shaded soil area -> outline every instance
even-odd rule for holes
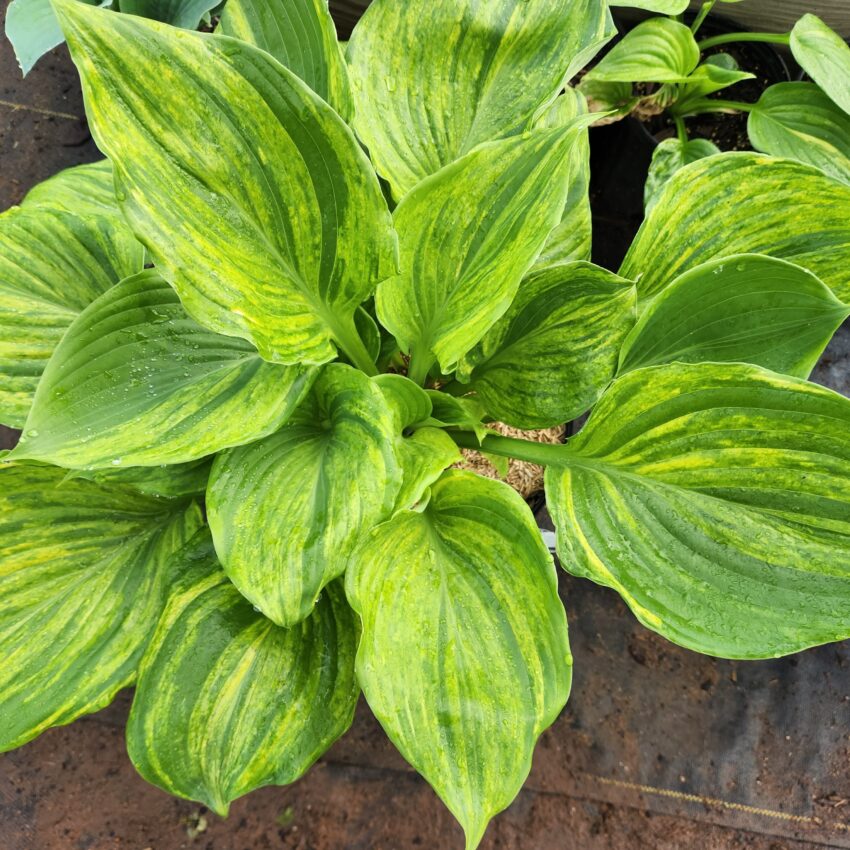
[[[573,695],[565,712],[541,740],[528,784],[508,811],[494,821],[482,847],[506,850],[800,850],[817,847],[850,848],[850,643],[822,648],[759,665],[721,661],[682,651],[640,626],[613,592],[561,575],[561,591],[569,616],[576,669]],[[404,764],[362,702],[352,730],[301,780],[288,788],[265,788],[235,803],[228,819],[219,818],[194,803],[171,798],[137,777],[126,755],[122,731],[132,694],[127,690],[107,710],[51,732],[0,759],[0,850],[390,850],[462,847],[460,831],[428,786]],[[0,209],[19,201],[28,187],[63,167],[99,157],[83,120],[79,85],[64,48],[53,52],[22,82],[7,43],[0,43]],[[644,149],[630,144],[627,123],[594,132],[594,158],[607,166],[594,170],[596,260],[615,268],[642,216],[642,195],[616,190],[649,162]],[[845,329],[831,345],[815,377],[850,395],[850,330]],[[0,448],[11,445],[15,434],[0,427]]]

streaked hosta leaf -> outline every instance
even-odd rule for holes
[[[551,232],[544,247],[534,265],[541,266],[576,260],[590,260],[592,241],[591,211],[589,196],[590,168],[590,147],[588,130],[579,131],[572,150],[569,188],[561,220]],[[568,87],[536,123],[536,127],[548,127],[552,128],[566,126],[580,115],[587,114],[589,110],[584,96],[580,91]]]
[[[396,209],[394,219],[400,242],[401,274],[379,285],[376,302],[380,322],[393,333],[403,351],[412,353],[411,376],[420,383],[436,358],[445,374],[451,372],[457,362],[507,309],[522,278],[542,248],[549,233],[562,217],[567,194],[572,147],[581,129],[573,126],[564,129],[542,130],[482,146],[421,183]]]
[[[620,354],[620,372],[645,366],[673,362],[737,361],[755,364],[775,371],[807,378],[836,329],[850,313],[850,308],[837,300],[829,288],[808,271],[785,261],[760,255],[739,255],[710,261],[685,273],[659,293],[644,312],[624,344]]]
[[[277,624],[291,625],[309,616],[324,586],[342,573],[359,537],[390,514],[401,485],[402,471],[393,451],[396,432],[394,414],[377,385],[357,370],[341,364],[331,364],[324,368],[305,404],[288,425],[266,439],[219,455],[214,463],[207,494],[209,521],[218,554],[229,577],[247,598]]]
[[[791,33],[790,46],[795,59],[806,72],[844,112],[850,114],[850,48],[842,38],[814,14],[805,14],[796,23]]]
[[[353,110],[352,99],[346,66],[337,38],[334,23],[328,10],[327,0],[228,0],[221,17],[219,32],[253,44],[269,53],[305,82],[344,117],[349,118]]]
[[[21,206],[27,209],[52,209],[71,213],[77,216],[94,215],[121,216],[115,193],[112,165],[108,160],[68,168],[33,187],[26,195]]]
[[[624,36],[586,76],[590,79],[608,82],[646,82],[671,83],[684,82],[699,63],[700,52],[693,34],[687,26],[667,18],[652,18],[639,24]]]
[[[508,311],[460,365],[459,379],[470,383],[491,418],[522,428],[545,428],[574,419],[593,405],[615,374],[619,349],[635,319],[635,287],[629,282],[591,263],[578,262],[554,266],[535,272],[525,279]]]
[[[467,472],[451,471],[432,487],[430,502],[422,512],[403,511],[371,532],[353,559],[345,581],[349,599],[362,618],[363,632],[357,656],[357,675],[372,711],[406,759],[425,777],[464,827],[469,849],[476,848],[491,817],[511,803],[527,775],[536,738],[557,717],[569,694],[572,661],[568,646],[566,617],[558,596],[554,566],[529,509],[520,496],[504,484]]]
[[[395,239],[387,206],[369,162],[350,130],[333,110],[293,74],[259,49],[226,37],[182,32],[161,24],[82,6],[72,0],[55,0],[82,78],[93,135],[114,164],[123,211],[164,277],[175,287],[188,311],[210,329],[251,340],[266,359],[286,363],[322,363],[335,357],[333,339],[368,360],[354,329],[354,312],[380,279],[395,271]]]
[[[220,4],[220,0],[118,0],[121,12],[143,17],[189,29],[196,29],[204,16],[211,10]]]
[[[198,506],[155,499],[126,488],[103,487],[88,481],[66,480],[65,470],[43,466],[18,464],[0,468],[0,654],[0,750],[14,749],[52,726],[67,724],[79,716],[105,707],[119,690],[133,682],[139,660],[162,609],[167,588],[167,561],[203,521]]]
[[[647,211],[652,207],[666,185],[676,172],[685,166],[702,158],[721,153],[720,149],[709,140],[698,138],[683,142],[677,138],[670,138],[659,143],[654,150],[644,190],[644,200]]]
[[[151,269],[122,281],[90,305],[72,324],[44,372],[15,457],[48,461],[69,468],[101,468],[113,466],[150,466],[190,461],[269,434],[283,424],[306,393],[317,370],[309,367],[276,365],[265,362],[246,341],[210,332],[188,316],[171,288]]]
[[[618,379],[596,408],[590,420],[546,474],[547,500],[558,528],[558,554],[565,569],[617,590],[645,626],[690,649],[729,658],[767,658],[850,637],[850,400],[812,384],[745,364],[666,365],[638,370]]]
[[[62,32],[51,4],[51,0],[12,0],[6,9],[5,34],[13,46],[18,63],[25,76],[41,56],[64,41]],[[94,3],[98,0],[79,0],[84,3]]]
[[[0,216],[0,422],[17,428],[23,425],[41,374],[54,349],[71,323],[85,307],[119,280],[142,269],[144,261],[143,250],[128,228],[114,217],[94,216],[80,217],[61,212],[28,208],[11,210]]]
[[[841,300],[850,301],[850,187],[828,177],[819,170],[803,164],[752,153],[735,152],[705,158],[680,170],[674,175],[647,216],[618,273],[637,282],[639,298],[651,297],[684,271],[711,259],[743,253],[762,253],[782,258],[808,269],[828,285]]]
[[[355,128],[370,152],[378,172],[390,182],[395,198],[400,199],[419,182],[483,143],[524,129],[533,117],[612,35],[612,26],[606,4],[595,0],[461,0],[454,2],[375,0],[355,28],[348,50],[356,107]]]
[[[609,4],[616,7],[637,8],[661,14],[672,15],[680,14],[688,8],[689,0],[617,0]]]
[[[748,117],[748,133],[754,147],[767,153],[801,161],[819,168],[831,176],[850,184],[850,115],[841,109],[815,84],[800,82],[789,82],[774,85],[766,89]]]
[[[294,781],[350,726],[359,691],[353,670],[358,626],[339,583],[329,585],[311,617],[291,629],[282,629],[255,611],[233,586],[219,567],[207,533],[199,533],[176,558],[181,574],[145,655],[127,728],[128,753],[142,776],[170,793],[204,803],[220,815],[226,815],[231,801],[255,788],[270,784],[281,785]]]
[[[430,485],[439,478],[444,470],[462,459],[460,451],[454,441],[439,427],[420,427],[410,434],[405,433],[412,426],[430,419],[433,411],[431,395],[409,379],[397,374],[384,374],[374,378],[395,414],[396,432],[395,445],[396,455],[403,471],[403,481],[395,503],[396,509],[407,509],[419,502]]]
[[[144,494],[162,498],[182,498],[188,496],[202,497],[205,493],[212,461],[208,457],[185,463],[150,467],[115,468],[94,470],[72,470],[67,473],[67,478],[83,478],[104,485],[119,485],[134,489]]]

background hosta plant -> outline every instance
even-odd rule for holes
[[[693,650],[736,658],[768,658],[850,635],[850,401],[805,380],[836,328],[850,313],[850,188],[833,169],[749,153],[700,158],[659,183],[655,204],[617,274],[590,263],[587,104],[568,83],[614,32],[603,0],[491,0],[487,3],[375,0],[343,53],[322,0],[229,0],[216,34],[201,34],[72,0],[54,3],[83,83],[89,122],[106,161],[59,174],[0,217],[0,421],[24,428],[19,444],[0,464],[0,747],[10,748],[106,704],[122,686],[137,686],[127,731],[130,756],[146,780],[226,814],[231,801],[259,786],[293,782],[349,727],[360,692],[403,755],[432,785],[477,847],[491,817],[509,805],[529,773],[535,742],[568,700],[573,664],[555,567],[526,502],[504,483],[455,468],[463,448],[542,464],[563,568],[617,590],[644,625]],[[559,425],[590,412],[589,422],[566,446],[500,436],[487,426],[493,419],[521,429]],[[819,85],[842,59],[828,36],[799,31]],[[659,58],[667,85],[691,79],[700,53],[670,44]],[[615,48],[602,75],[634,59]],[[652,0],[651,10],[678,15],[681,3]]]

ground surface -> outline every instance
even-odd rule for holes
[[[613,593],[563,576],[561,589],[569,615],[576,668],[573,696],[566,711],[542,740],[528,784],[512,807],[494,822],[483,845],[488,850],[800,850],[817,847],[850,848],[850,644],[821,648],[790,658],[757,664],[717,661],[680,650],[640,627]],[[0,850],[284,850],[395,850],[462,847],[459,831],[426,784],[404,766],[362,703],[353,728],[304,779],[288,788],[263,789],[236,803],[226,821],[191,803],[172,799],[138,778],[125,755],[122,730],[132,693],[126,691],[109,709],[66,728],[52,730],[18,751],[0,757]],[[0,46],[0,209],[17,202],[29,186],[62,167],[98,157],[84,124],[77,80],[63,49],[44,59],[23,83],[5,41]],[[596,228],[601,260],[615,265],[634,225],[640,198],[620,193],[618,206],[601,209]],[[850,332],[846,329],[832,344],[816,377],[850,395]],[[0,447],[11,444],[13,433],[0,430]],[[641,153],[631,167],[641,168]]]

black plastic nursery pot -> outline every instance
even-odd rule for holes
[[[803,850],[818,847],[850,849],[850,641],[767,662],[729,662],[687,652],[640,626],[614,592],[560,573],[560,590],[568,615],[576,664],[572,696],[560,718],[541,738],[530,779],[509,811],[494,821],[481,847],[490,850],[731,850]],[[459,846],[460,830],[424,782],[401,760],[361,701],[354,727],[302,780],[287,788],[265,788],[235,803],[227,821],[196,804],[171,798],[138,777],[126,756],[123,733],[130,698],[126,691],[107,709],[73,725],[51,730],[19,750],[0,757],[0,850],[202,850],[354,850]],[[22,82],[7,43],[0,44],[3,102],[0,106],[0,206],[4,209],[20,200],[28,188],[61,168],[100,157],[86,130],[77,78],[64,49],[56,50]],[[592,131],[594,260],[616,270],[643,216],[643,183],[653,148],[640,124],[630,120]],[[850,396],[850,327],[842,329],[825,354],[813,378]],[[343,28],[352,24],[360,3],[334,3]],[[542,529],[552,530],[540,498],[531,500]],[[13,445],[15,433],[0,427],[0,449]]]

